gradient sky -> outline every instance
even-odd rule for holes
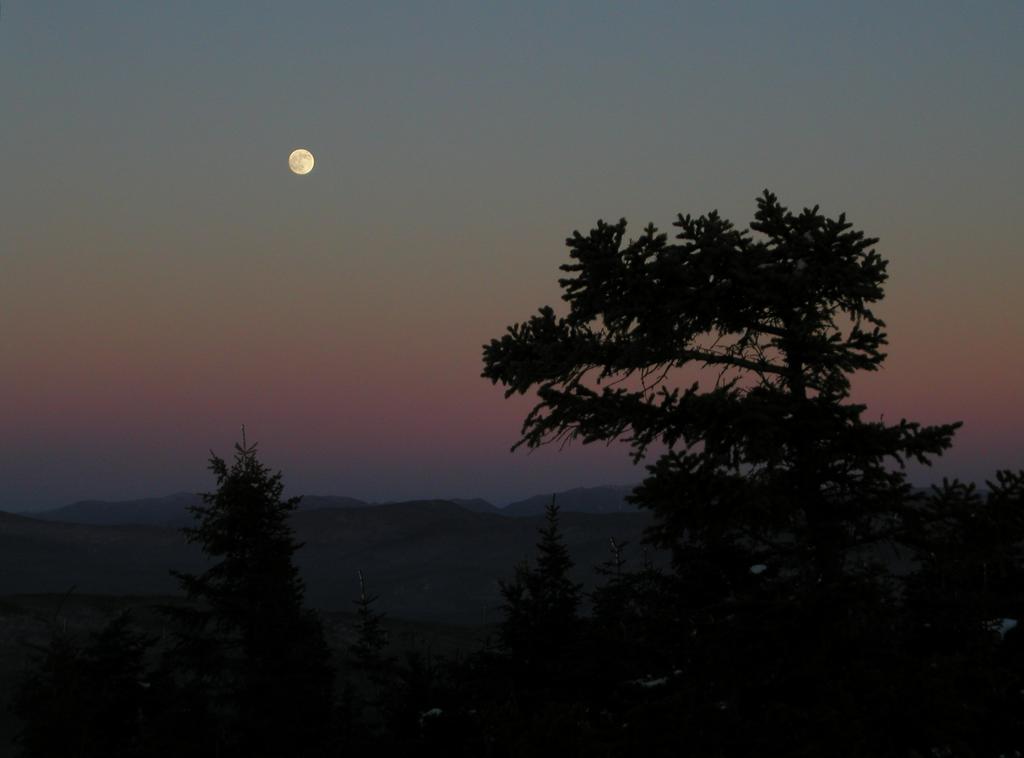
[[[768,186],[793,208],[817,204],[879,238],[892,275],[879,314],[889,323],[890,357],[882,373],[855,380],[855,395],[869,403],[868,418],[965,421],[952,452],[915,482],[946,475],[981,480],[1000,467],[1024,467],[1024,262],[1019,225],[1024,216],[1024,4],[1017,2],[391,3],[174,0],[5,0],[0,18],[0,508],[22,511],[87,498],[119,499],[209,488],[208,450],[227,455],[243,421],[292,493],[342,494],[370,499],[483,496],[497,502],[573,486],[640,480],[622,448],[598,446],[509,454],[530,400],[507,400],[481,377],[481,345],[557,298],[565,236],[602,218],[668,227],[677,213],[718,210],[742,226],[750,221],[756,196]],[[317,168],[305,178],[287,172],[287,154],[300,145],[315,152]]]

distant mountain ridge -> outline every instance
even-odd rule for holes
[[[34,519],[78,524],[101,525],[141,525],[179,527],[190,524],[193,518],[186,508],[202,504],[202,497],[196,493],[181,492],[161,497],[121,501],[84,500],[50,510],[20,514]]]
[[[464,623],[494,620],[500,612],[499,580],[509,578],[520,560],[534,558],[539,529],[545,521],[540,513],[552,495],[536,495],[499,510],[483,500],[425,500],[373,505],[351,497],[309,496],[290,520],[303,547],[297,555],[311,604],[324,609],[349,609],[358,591],[357,571],[364,572],[371,591],[381,597],[380,609],[396,617]],[[0,511],[0,595],[19,593],[64,593],[74,586],[81,594],[173,594],[179,588],[168,570],[197,571],[207,564],[196,545],[188,544],[174,522],[191,518],[184,508],[199,501],[199,495],[180,493],[165,497],[115,503],[88,500],[43,514],[16,515]],[[607,486],[554,493],[562,509],[561,528],[575,564],[574,577],[589,589],[601,580],[593,568],[609,558],[609,537],[627,546],[627,567],[638,567],[646,552],[642,535],[653,522],[651,511],[630,507],[624,500],[631,487]],[[69,522],[72,518],[119,519],[163,519],[171,524],[89,524]],[[664,566],[668,556],[651,549],[649,558]]]
[[[118,501],[84,500],[54,509],[20,514],[33,519],[77,524],[100,525],[142,525],[180,528],[193,524],[193,517],[187,508],[203,504],[199,493],[180,492],[162,497]],[[609,486],[584,487],[553,493],[561,511],[599,514],[632,512],[637,509],[624,501],[632,486]],[[440,499],[431,502],[448,502],[468,511],[521,518],[543,514],[545,507],[551,500],[553,494],[543,494],[517,501],[501,508],[481,498],[462,498]],[[324,495],[303,495],[300,505],[301,511],[378,507],[389,503],[373,503],[352,497]]]
[[[54,509],[35,512],[24,512],[19,515],[39,520],[92,525],[141,525],[179,528],[193,524],[193,517],[187,508],[202,505],[202,494],[181,492],[162,497],[119,501],[84,500]],[[340,496],[307,495],[302,498],[300,506],[303,510],[317,510],[341,508],[361,508],[376,505],[355,498]]]
[[[581,487],[550,494],[538,495],[508,504],[500,512],[506,515],[518,517],[542,515],[553,496],[561,512],[576,512],[600,514],[637,512],[636,506],[626,501],[626,497],[632,492],[636,485],[605,485],[596,487]]]
[[[481,498],[462,499],[460,498],[453,498],[448,500],[464,509],[475,512],[500,514],[501,510],[496,506],[488,501]]]
[[[514,517],[470,510],[451,501],[432,500],[343,508],[301,508],[290,517],[297,539],[305,544],[295,557],[307,586],[307,600],[317,608],[349,610],[359,591],[357,572],[364,573],[369,589],[380,597],[380,609],[395,617],[462,623],[492,621],[500,615],[499,580],[510,578],[518,562],[533,558],[543,517]],[[73,587],[82,594],[145,595],[176,594],[179,586],[168,570],[199,571],[207,564],[197,545],[189,544],[178,529],[164,526],[79,524],[38,519],[0,512],[0,595],[20,593],[63,593]],[[629,566],[639,566],[643,556],[642,533],[652,520],[647,512],[600,514],[565,512],[561,518],[561,529],[576,565],[572,575],[589,589],[601,579],[593,568],[609,558],[609,538],[628,545]]]
[[[58,508],[36,512],[23,512],[19,514],[32,519],[94,525],[142,525],[180,528],[194,523],[187,507],[202,504],[201,494],[180,492],[162,497],[120,501],[83,500]],[[468,511],[517,518],[541,516],[553,495],[562,513],[588,513],[593,514],[636,513],[638,508],[625,500],[637,485],[604,485],[592,487],[579,487],[547,494],[538,494],[500,507],[482,498],[444,498],[421,502],[446,502]],[[370,502],[352,497],[328,495],[303,495],[300,505],[302,511],[380,507],[398,501]],[[912,487],[916,494],[929,494],[932,487]],[[987,489],[983,487],[978,490],[979,497],[985,498]]]

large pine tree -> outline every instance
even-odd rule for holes
[[[525,419],[521,444],[535,447],[554,440],[578,438],[586,442],[625,438],[639,462],[655,443],[668,448],[655,462],[635,501],[659,515],[654,540],[685,563],[695,547],[718,554],[723,589],[748,572],[751,558],[792,556],[788,563],[817,582],[838,580],[853,552],[879,534],[880,520],[892,514],[907,492],[902,471],[886,465],[912,459],[925,463],[948,447],[958,423],[927,428],[905,420],[893,425],[861,418],[866,407],[849,399],[851,373],[879,369],[887,336],[871,305],[882,298],[887,264],[873,248],[877,241],[852,228],[844,215],[831,219],[812,208],[793,215],[766,190],[747,233],[713,212],[696,218],[679,215],[674,245],[651,224],[637,240],[625,240],[626,222],[600,223],[586,236],[577,232],[567,240],[573,262],[560,267],[571,276],[559,280],[570,312],[559,318],[549,306],[484,347],[484,376],[506,386],[506,395],[536,390],[540,401]],[[696,380],[679,387],[682,370],[703,370]]]
[[[893,673],[897,664],[897,592],[883,557],[906,533],[915,509],[902,466],[908,459],[927,464],[949,446],[958,424],[926,426],[904,420],[894,424],[864,419],[865,406],[850,400],[851,374],[880,368],[887,335],[873,307],[883,296],[887,262],[873,249],[877,241],[852,228],[844,215],[830,219],[814,207],[793,214],[766,190],[748,230],[740,230],[716,213],[677,217],[675,242],[650,224],[637,239],[626,239],[626,222],[599,224],[586,235],[575,232],[567,241],[571,258],[560,281],[569,312],[560,317],[549,306],[484,347],[484,376],[505,386],[507,395],[536,391],[539,401],[524,421],[520,445],[536,447],[551,441],[627,441],[637,462],[649,455],[648,476],[631,499],[656,515],[649,541],[672,552],[675,578],[670,618],[677,649],[669,657],[686,663],[666,688],[668,701],[689,704],[671,722],[698,754],[713,747],[722,754],[769,754],[783,745],[838,746],[839,754],[866,754],[887,749],[887,723],[903,705]]]
[[[288,521],[300,498],[282,499],[283,487],[280,473],[273,473],[257,459],[256,445],[237,444],[231,465],[213,454],[209,465],[216,477],[217,491],[204,495],[204,504],[192,509],[199,524],[184,531],[191,542],[198,543],[214,563],[200,575],[176,573],[193,606],[176,612],[181,628],[168,665],[184,673],[182,691],[196,698],[183,718],[210,725],[197,748],[225,755],[280,757],[309,755],[321,748],[327,736],[332,705],[333,673],[319,617],[303,607],[304,587],[293,558],[299,547]]]

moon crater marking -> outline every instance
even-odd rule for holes
[[[301,148],[293,151],[289,156],[288,162],[290,170],[294,173],[300,175],[308,174],[313,169],[315,162],[312,153],[308,150]]]

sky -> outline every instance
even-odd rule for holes
[[[854,377],[854,397],[868,403],[868,419],[964,422],[952,450],[931,468],[910,471],[917,484],[947,476],[982,481],[998,468],[1024,468],[1024,267],[1018,222],[1024,217],[1024,4],[1017,2],[445,2],[16,0],[4,0],[0,17],[0,510],[33,510],[85,499],[122,499],[213,488],[208,451],[228,455],[243,423],[290,493],[339,494],[377,501],[429,497],[483,497],[497,503],[576,486],[633,483],[644,477],[619,444],[510,452],[532,398],[509,399],[480,375],[482,345],[547,304],[557,306],[565,237],[602,219],[669,228],[677,213],[719,212],[744,227],[765,187],[794,209],[816,204],[882,240],[876,249],[890,261],[886,298],[875,310],[888,324],[889,357],[881,373]],[[296,147],[310,148],[318,162],[307,177],[289,174],[286,157]]]

